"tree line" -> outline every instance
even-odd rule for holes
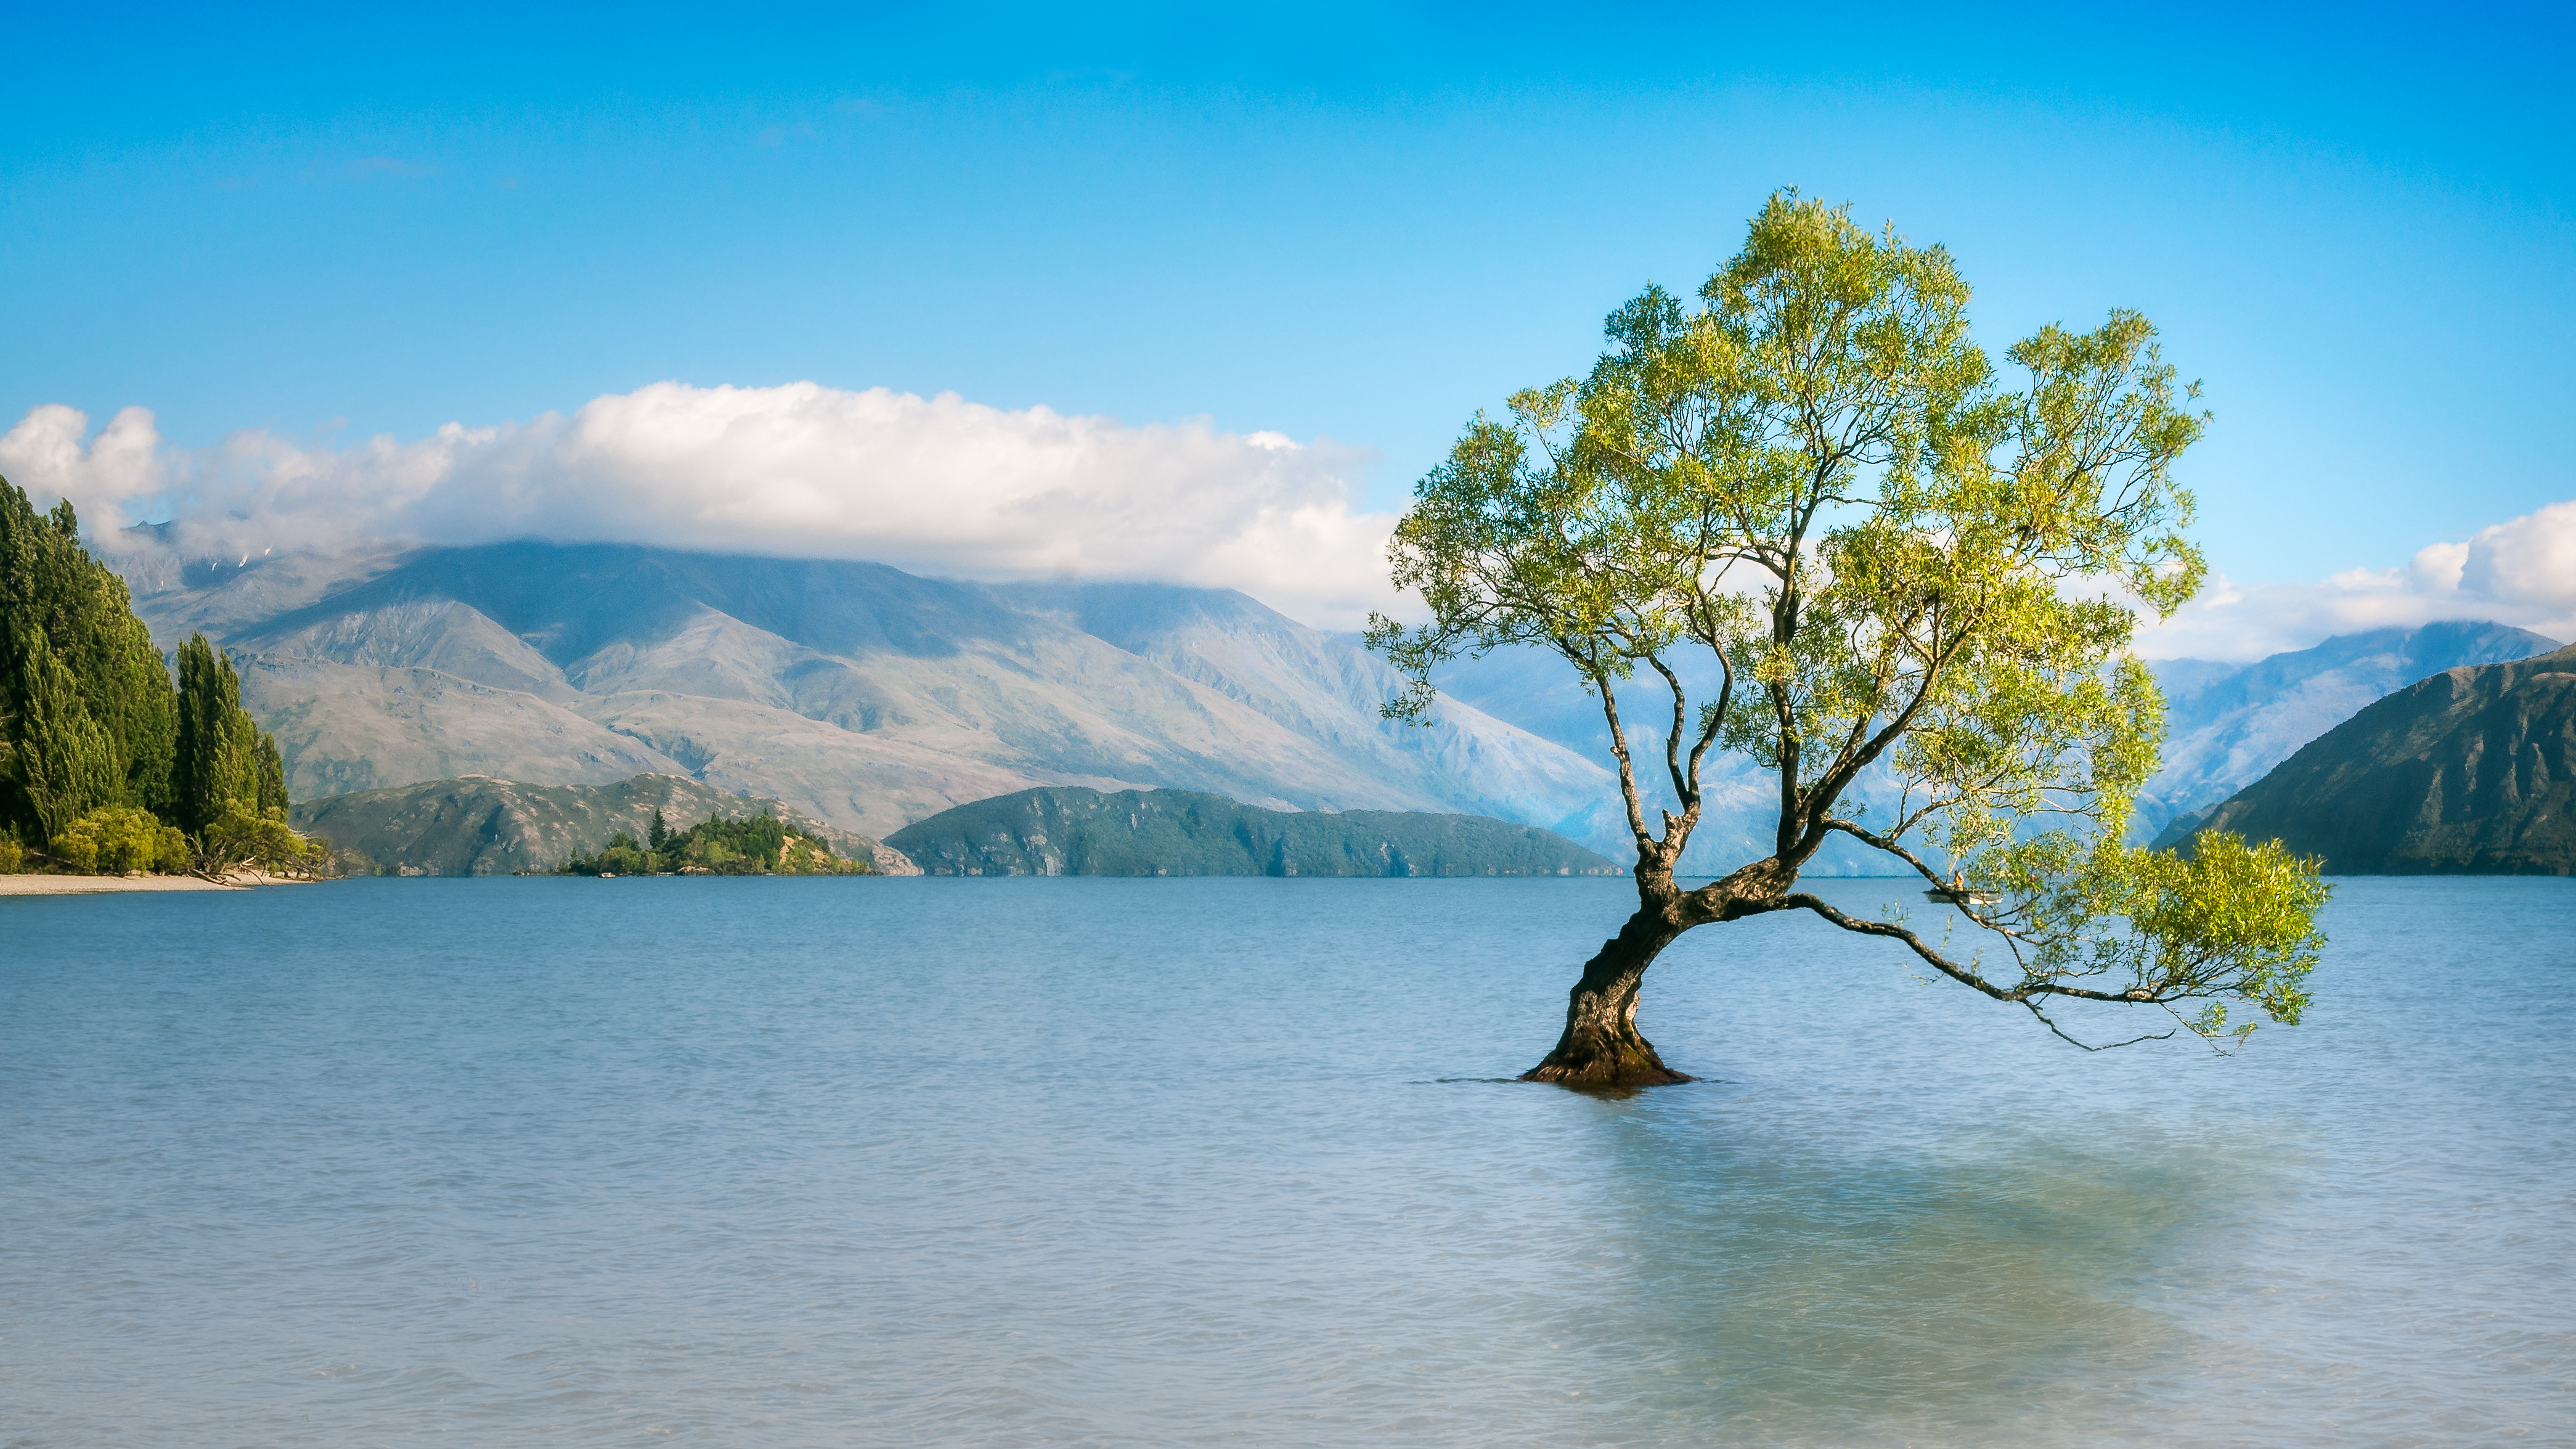
[[[714,816],[684,830],[672,831],[662,811],[656,808],[645,841],[621,830],[596,855],[571,857],[559,870],[559,874],[597,876],[660,874],[751,875],[755,874],[846,875],[875,873],[870,862],[839,857],[827,842],[794,824],[777,819],[766,811],[748,819],[725,819]]]
[[[0,871],[45,865],[84,872],[149,870],[217,876],[245,864],[296,874],[318,869],[326,854],[288,828],[285,772],[277,744],[240,706],[240,680],[229,660],[198,632],[177,652],[175,674],[133,609],[126,583],[81,546],[75,509],[67,498],[45,513],[22,490],[0,478]]]

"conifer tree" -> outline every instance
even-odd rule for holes
[[[238,782],[245,772],[238,745],[235,716],[239,714],[238,679],[227,660],[199,632],[181,647],[178,656],[179,677],[174,768],[175,823],[194,834],[224,815],[226,805],[239,794]],[[256,794],[256,763],[252,763],[253,798]]]
[[[273,810],[283,813],[289,803],[282,758],[274,737],[263,732],[259,734],[258,776],[257,797],[259,809],[263,815]]]
[[[85,812],[113,802],[121,786],[109,740],[88,716],[72,673],[53,654],[40,635],[20,640],[16,672],[23,688],[11,724],[10,767],[43,840],[49,841]]]
[[[184,698],[133,605],[126,583],[81,546],[77,512],[68,499],[40,512],[25,492],[0,478],[0,830],[48,843],[83,815],[109,807],[140,808],[196,833],[235,809],[257,822],[288,805],[283,761],[274,742],[240,706],[239,681],[231,665],[200,634],[179,652]]]
[[[163,661],[142,622],[134,616],[126,584],[79,545],[77,513],[66,499],[47,514],[35,509],[25,493],[0,479],[0,713],[22,714],[37,683],[32,674],[36,642],[70,675],[84,717],[104,741],[115,780],[108,799],[164,811],[170,803],[170,772],[175,728],[174,697]],[[34,825],[34,807],[21,786],[0,783],[0,824]],[[72,718],[57,708],[48,717]]]

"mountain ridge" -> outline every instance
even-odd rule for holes
[[[540,784],[607,784],[644,772],[686,776],[730,792],[776,797],[811,817],[876,837],[952,806],[1042,784],[1195,787],[1266,805],[1501,813],[1543,825],[1594,818],[1611,787],[1607,769],[1465,706],[1448,706],[1428,731],[1380,721],[1376,705],[1398,686],[1385,664],[1233,592],[1154,585],[990,585],[920,578],[883,565],[686,553],[633,546],[523,542],[330,559],[301,556],[135,572],[165,584],[137,606],[164,634],[205,626],[244,661],[250,707],[286,728],[279,740],[299,796],[485,773]]]
[[[2321,857],[2332,874],[2576,874],[2576,646],[2530,659],[2446,670],[2381,699],[2308,744],[2273,771],[2212,810],[2199,830],[2228,830],[2259,839],[2278,838],[2297,852]]]
[[[2449,669],[2517,661],[2558,649],[2559,642],[2514,626],[2478,621],[2443,621],[2409,628],[2394,627],[2335,636],[2313,646],[2233,667],[2197,660],[2156,661],[2152,666],[2167,694],[2168,740],[2161,768],[2140,794],[2137,835],[2156,836],[2184,814],[2205,811],[2259,780],[2303,747],[2381,698]]]
[[[962,806],[906,827],[886,841],[929,874],[977,876],[1177,876],[1372,877],[1617,875],[1617,864],[1548,830],[1479,816],[1416,812],[1277,812],[1202,792],[1167,790],[1105,792],[1077,787],[1044,787]]]
[[[868,860],[882,874],[919,874],[907,858],[875,841],[794,816],[778,801],[739,797],[680,776],[643,774],[609,785],[542,786],[484,776],[470,776],[325,797],[296,804],[289,818],[296,827],[329,842],[348,869],[400,875],[467,876],[548,872],[574,856],[596,854],[620,831],[644,840],[656,810],[676,829],[710,818],[743,819],[768,811],[824,838],[845,857]]]

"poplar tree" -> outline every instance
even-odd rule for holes
[[[88,715],[72,672],[59,661],[39,635],[20,639],[16,673],[19,691],[10,733],[10,765],[43,842],[49,842],[87,811],[115,802],[122,785],[111,742]]]
[[[2192,861],[2122,846],[2133,794],[2156,767],[2164,712],[2154,681],[2129,650],[2138,610],[2166,616],[2200,588],[2204,563],[2182,532],[2194,506],[2171,470],[2206,424],[2139,313],[2117,310],[2090,332],[2047,326],[2007,350],[2011,380],[1969,336],[1967,287],[1944,249],[1916,247],[1793,192],[1775,195],[1752,221],[1743,250],[1701,289],[1696,307],[1651,286],[1608,319],[1609,349],[1587,375],[1512,394],[1506,419],[1477,418],[1422,483],[1389,548],[1395,583],[1420,592],[1432,617],[1416,628],[1374,618],[1368,637],[1412,682],[1388,713],[1418,719],[1444,661],[1514,645],[1552,652],[1600,699],[1634,849],[1638,909],[1580,972],[1557,1044],[1530,1078],[1612,1088],[1681,1080],[1635,1027],[1644,972],[1686,931],[1785,911],[1897,944],[1933,972],[2060,1030],[2051,1012],[2073,1000],[2172,1013],[2178,1028],[2221,1042],[2253,1028],[2230,1010],[2296,1023],[2319,944],[2315,862],[2205,834]],[[1897,917],[1857,917],[1800,886],[1801,869],[1833,838],[1854,842],[1921,880],[1970,929],[1964,950]],[[1710,756],[1733,751],[1773,777],[1769,848],[1690,889],[1674,873],[1702,813]],[[1641,676],[1661,712],[1661,758],[1635,759],[1620,697]],[[1865,812],[1856,789],[1866,777],[1893,780],[1892,800]]]
[[[248,802],[256,814],[259,794],[260,736],[239,705],[239,682],[229,660],[198,632],[178,650],[177,724],[174,769],[176,824],[193,835],[222,817],[235,800]]]
[[[79,543],[77,514],[67,499],[47,513],[36,510],[24,492],[0,479],[0,719],[5,719],[12,761],[0,774],[0,828],[43,829],[32,791],[41,787],[22,774],[27,761],[42,759],[50,771],[104,748],[110,782],[100,789],[87,763],[75,771],[98,804],[121,803],[162,810],[168,806],[174,720],[171,682],[146,628],[134,615],[124,581],[88,555]],[[67,673],[73,704],[65,703],[44,659]],[[35,753],[20,760],[18,748],[29,730],[38,731]]]

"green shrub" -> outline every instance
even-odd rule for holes
[[[60,862],[82,872],[121,873],[150,870],[165,862],[184,862],[187,848],[176,832],[145,811],[129,806],[109,806],[91,811],[72,822],[50,842],[50,853]]]
[[[13,874],[23,872],[25,863],[25,851],[12,833],[0,833],[0,874]]]
[[[302,836],[287,826],[284,810],[276,807],[257,812],[247,800],[228,800],[223,813],[200,833],[199,863],[211,873],[219,874],[246,864],[275,875],[318,875],[328,870],[330,851],[326,844]]]

